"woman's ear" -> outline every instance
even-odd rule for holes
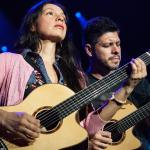
[[[32,26],[30,30],[33,32],[37,31],[36,30],[36,28],[35,24],[32,24]]]
[[[92,57],[92,48],[90,44],[85,44],[85,47],[84,47],[86,54],[90,57]]]

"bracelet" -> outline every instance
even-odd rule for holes
[[[114,93],[113,93],[110,99],[110,100],[115,102],[118,106],[121,106],[127,102],[126,100],[124,101],[116,99]]]

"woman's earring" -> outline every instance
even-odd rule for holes
[[[62,42],[60,42],[60,48],[62,48]]]

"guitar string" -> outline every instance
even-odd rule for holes
[[[150,115],[149,113],[147,113],[147,110],[141,110],[141,112],[140,111],[137,111],[137,114],[135,112],[133,117],[138,115],[137,114],[141,113],[140,115],[141,115],[141,119],[140,116],[139,117],[140,120],[145,118]],[[129,118],[125,117],[126,118],[126,120],[124,119],[121,120],[123,124],[123,121],[125,121],[124,126],[123,125],[119,127],[122,128],[126,127],[126,124],[125,123],[127,123],[129,125],[136,123],[138,121],[134,120],[131,118],[132,120],[129,120],[130,119],[130,117]],[[106,129],[106,130],[110,130],[112,128],[113,129],[114,125],[112,124],[112,126],[109,126],[109,128]],[[147,106],[148,104],[146,106],[147,106],[147,108],[149,108],[149,106]],[[147,116],[145,116],[145,114],[144,113],[146,113]],[[146,107],[142,108],[145,109]],[[130,121],[131,121],[131,124],[130,124]],[[141,113],[142,111],[143,113]],[[119,126],[116,124],[117,126]],[[129,119],[127,120],[127,119]],[[133,121],[135,121],[133,122]],[[132,115],[133,115],[133,114]],[[142,116],[143,115],[143,116]],[[120,122],[120,121],[119,121]]]
[[[0,149],[4,150],[8,150],[7,149],[3,141],[2,140],[1,138],[0,140]]]
[[[84,90],[85,93],[85,90],[87,90],[92,87],[94,84],[98,84],[97,83],[96,81],[95,83],[89,86],[88,85],[88,89],[85,89]],[[80,96],[80,93],[82,94],[84,93],[81,93],[83,90],[82,90],[78,92]],[[96,90],[94,89],[95,94],[96,92],[97,91],[98,94],[100,92]],[[106,88],[108,86],[105,86],[105,84],[103,84],[104,86],[103,87]],[[121,71],[120,69],[118,73],[122,72]],[[72,97],[75,99],[76,99],[77,95],[76,97]],[[99,85],[95,85],[98,86],[100,89],[101,87],[99,87]],[[78,97],[80,98],[81,97],[82,98],[82,96]],[[94,96],[92,95],[91,95],[92,97]],[[87,96],[83,97],[86,98],[86,97]],[[118,75],[117,78],[118,80]],[[112,79],[111,81],[113,81]],[[122,65],[122,67],[123,67],[123,66]],[[121,67],[120,66],[120,68],[121,68]],[[121,75],[122,75],[122,74],[121,73]],[[124,75],[124,74],[123,73],[123,75]],[[101,79],[101,81],[102,81],[102,80]],[[94,94],[94,93],[93,92],[93,94]],[[82,100],[83,99],[81,99],[81,100]],[[54,107],[53,106],[53,108],[54,108]],[[49,110],[50,110],[50,109],[49,108]],[[42,113],[42,115],[43,115],[43,114]],[[42,118],[42,117],[41,116],[41,118]],[[91,87],[90,87],[90,86],[91,86]]]
[[[106,130],[112,130],[116,128],[121,121],[122,125],[119,126],[121,131],[122,130],[125,128],[129,128],[133,125],[134,125],[138,122],[149,116],[150,116],[150,112],[147,112],[148,110],[150,111],[150,102],[141,107],[136,111],[130,114],[119,121],[118,120],[115,124],[117,125],[115,127],[114,124],[113,124],[106,128]],[[137,120],[138,118],[140,120]],[[131,117],[132,115],[132,119]],[[135,118],[136,120],[134,120]]]
[[[58,119],[57,117],[56,119]],[[53,121],[52,120],[52,122],[53,122]],[[48,123],[49,123],[49,122],[48,121]]]
[[[44,115],[40,118],[41,120],[42,118],[43,117],[44,117]],[[54,119],[53,123],[55,121]],[[44,118],[45,119],[47,117]],[[55,114],[54,113],[54,115],[55,115]],[[8,146],[8,145],[7,144],[7,146]]]
[[[112,131],[113,129],[116,129],[117,126],[119,126],[118,125],[114,127],[113,128],[114,124],[109,126],[105,129],[106,131]],[[141,108],[142,108],[142,111],[146,111],[147,110],[147,108],[149,109],[149,107],[147,107],[147,103],[146,106],[145,105],[138,109],[139,112],[141,111]],[[10,144],[12,146],[10,143],[7,144],[7,147],[9,147]],[[120,122],[121,120],[116,123]],[[110,126],[113,126],[110,128]],[[149,102],[150,105],[150,102]],[[139,113],[139,114],[141,114]],[[146,110],[145,109],[146,109]],[[134,112],[133,112],[134,113]],[[136,114],[135,114],[136,115]]]
[[[41,119],[43,119],[42,121],[44,121],[44,119],[46,120],[46,122],[48,121],[47,119],[49,119],[45,117],[45,116],[47,116],[46,112],[45,112],[41,114],[41,117],[38,118],[41,120]],[[71,110],[70,108],[72,108],[72,106],[77,106],[73,104],[73,105],[71,105],[68,103],[69,104],[64,106],[64,108],[67,107],[68,108],[68,110]],[[92,96],[90,96],[91,98],[93,98],[93,96],[95,94],[97,95],[99,93],[99,91],[95,90],[95,93],[94,92]],[[80,96],[80,97],[77,98],[77,97],[74,97],[72,98],[72,102],[73,102],[73,100],[77,99],[82,98],[83,95]],[[58,111],[60,112],[61,111],[63,113],[67,111],[64,111],[63,106],[62,106],[62,110],[60,109]],[[85,96],[84,99],[88,98],[89,99],[89,96],[88,95]],[[51,113],[51,115],[55,114],[56,112],[48,112]],[[83,101],[81,101],[81,105]],[[54,120],[51,121],[54,122]],[[48,110],[47,112],[50,111]],[[72,110],[74,110],[74,108]],[[46,115],[44,116],[44,114]],[[58,119],[57,117],[56,119]],[[47,124],[49,124],[49,122]],[[54,110],[54,107],[53,107]],[[43,118],[45,118],[43,119]],[[56,121],[57,122],[57,120]],[[112,80],[113,81],[113,80]],[[71,99],[71,98],[70,98]],[[82,99],[81,99],[82,100]],[[55,118],[54,118],[55,119]]]
[[[112,130],[116,129],[116,127],[120,128],[120,130],[124,130],[124,128],[127,128],[127,130],[132,123],[132,126],[133,125],[137,122],[138,122],[147,117],[150,116],[150,112],[147,112],[148,110],[150,111],[150,102],[148,102],[148,103],[144,105],[138,109],[122,119],[116,122],[116,123],[109,126],[104,129],[107,131],[114,131]],[[119,127],[118,124],[120,123],[122,123]],[[130,125],[129,123],[129,121],[131,121],[130,124],[131,122],[131,124]],[[139,116],[142,114],[144,116]],[[126,122],[127,124],[125,124]],[[134,120],[135,119],[137,120]]]
[[[150,114],[146,112],[144,109],[143,113],[140,112],[141,113],[141,118],[138,119],[143,119],[146,118],[146,117],[144,113],[146,113],[147,116],[149,116]],[[128,119],[126,123],[128,123],[130,125],[130,121],[131,121],[132,124],[136,123],[137,121],[132,119],[132,120],[129,120],[130,118],[127,118]],[[138,114],[138,111],[137,114],[135,112],[134,115],[136,116]],[[150,107],[146,105],[148,109]],[[120,126],[122,128],[122,127],[126,127],[126,126]],[[123,121],[126,121],[126,120],[123,120]],[[112,126],[114,126],[113,124]],[[111,127],[110,125],[109,127]],[[144,108],[145,109],[146,107]],[[126,124],[123,124],[126,125]],[[142,116],[142,115],[144,115]],[[140,117],[140,116],[139,116]],[[134,122],[133,122],[134,121]],[[109,128],[108,128],[109,129]],[[111,128],[110,128],[111,129]]]
[[[55,121],[59,118],[57,117]],[[54,122],[52,119],[51,122]],[[44,116],[43,113],[42,115]],[[47,119],[46,122],[48,121]],[[40,117],[39,119],[41,119]],[[97,93],[97,92],[96,91],[96,93]],[[95,93],[94,92],[94,94],[95,94]],[[93,96],[92,95],[92,97],[93,97]],[[84,98],[85,98],[85,97],[84,96]],[[81,100],[82,100],[82,99],[81,98]],[[59,110],[60,112],[60,109]],[[55,113],[55,112],[54,111],[54,113]],[[55,119],[55,118],[54,117],[54,119]],[[49,125],[49,122],[48,123]]]
[[[44,115],[40,119],[46,119],[46,117],[45,118],[43,118],[44,117]],[[9,147],[9,144],[11,146],[11,144],[9,142],[7,145]],[[70,107],[70,106],[69,106]],[[45,115],[46,116],[46,115]],[[51,123],[51,122],[50,122]],[[49,123],[48,123],[49,124]]]
[[[132,122],[128,126],[130,125],[131,126],[132,124],[135,124],[136,122],[139,121],[147,117],[150,115],[150,112],[149,112],[149,106],[148,106],[149,104],[146,105],[148,109],[147,110],[144,110],[143,111],[141,109],[140,116],[138,116],[138,111],[137,114],[135,114],[135,116],[134,116],[136,120],[130,120]],[[124,124],[124,126],[122,126],[122,128],[124,127],[125,129],[127,126],[125,126],[126,124]],[[138,121],[137,119],[139,119]],[[133,121],[135,121],[133,122]],[[146,108],[146,107],[145,108]],[[138,118],[137,117],[138,117]],[[136,118],[137,118],[137,119]],[[128,119],[129,120],[129,119]]]
[[[115,128],[113,126],[109,126],[109,128],[107,128],[107,130]],[[45,115],[41,114],[43,115],[40,119]],[[58,119],[57,117],[55,121]],[[50,124],[52,122],[51,120]],[[97,96],[97,91],[96,94]],[[94,92],[93,94],[95,94]],[[120,66],[120,68],[121,68],[121,67]],[[96,84],[96,86],[97,86],[97,85]],[[81,98],[81,100],[82,100],[82,99]],[[46,115],[47,115],[47,114],[46,113]],[[45,118],[46,118],[46,117],[45,116]],[[8,143],[8,145],[9,145],[9,144]]]
[[[59,117],[55,118],[58,119],[58,118]],[[54,113],[55,113],[55,112],[54,111]],[[42,113],[42,115],[43,115],[43,114]],[[47,121],[47,120],[46,119],[46,121]],[[52,122],[53,122],[53,121],[52,120]],[[48,121],[48,123],[49,123],[49,122]]]
[[[128,121],[130,121],[129,119]],[[135,113],[135,115],[136,115],[136,114]],[[128,122],[127,121],[127,123],[128,123]]]

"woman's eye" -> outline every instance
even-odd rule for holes
[[[53,12],[48,12],[47,15],[53,15]]]

